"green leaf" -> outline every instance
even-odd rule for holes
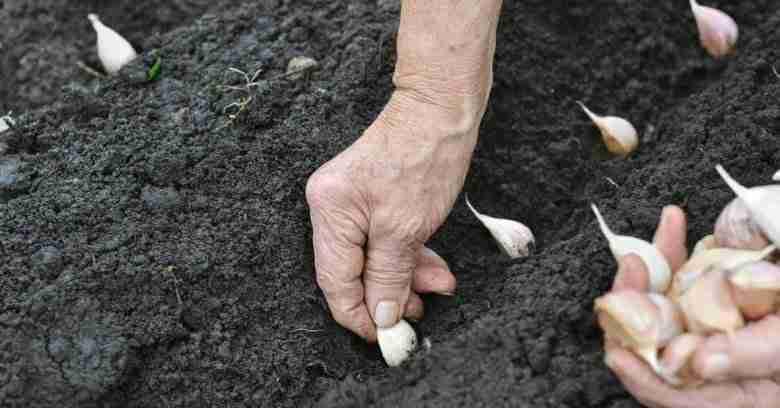
[[[159,77],[161,69],[161,57],[157,57],[157,58],[153,66],[148,70],[147,75],[147,81],[151,82],[155,80]]]

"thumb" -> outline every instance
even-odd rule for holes
[[[707,340],[695,354],[693,360],[693,367],[698,376],[706,380],[720,381],[732,379],[762,378],[780,374],[780,316],[772,315],[731,335],[723,334],[713,336]]]
[[[363,276],[365,291],[365,299],[369,312],[378,328],[385,328],[394,326],[404,314],[404,308],[410,295],[410,289],[419,248],[414,248],[397,241],[386,240],[378,242],[369,241],[366,253],[365,270]]]

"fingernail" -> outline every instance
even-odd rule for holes
[[[725,377],[730,367],[730,360],[727,354],[715,354],[707,358],[704,363],[701,374],[705,379],[717,379]]]
[[[375,311],[375,322],[378,327],[383,328],[391,327],[398,322],[398,315],[399,307],[397,302],[393,301],[382,301],[377,304]]]
[[[454,292],[442,291],[440,292],[435,292],[438,294],[443,296],[447,296],[450,297],[455,296],[455,294]]]

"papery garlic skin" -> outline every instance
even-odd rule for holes
[[[377,328],[377,338],[381,353],[388,366],[395,367],[400,365],[409,358],[416,348],[417,344],[417,337],[415,331],[405,320],[401,319],[396,325],[388,328]]]
[[[643,261],[649,272],[650,290],[657,293],[665,293],[670,285],[672,275],[670,267],[666,259],[656,246],[646,241],[634,237],[616,234],[609,228],[600,212],[594,203],[590,205],[597,219],[600,228],[609,243],[610,249],[616,261],[620,258],[631,253],[636,254]]]
[[[758,225],[753,219],[749,210],[743,201],[738,197],[730,202],[723,210],[716,221],[714,232],[715,239],[719,247],[760,250],[769,245],[769,240]],[[768,187],[755,187],[758,189],[763,189]]]
[[[604,330],[606,337],[633,351],[650,365],[656,373],[661,373],[661,367],[658,360],[658,349],[682,332],[684,328],[680,312],[672,302],[660,295],[642,293],[632,290],[625,290],[609,293],[596,299],[594,303],[594,310],[597,314],[600,327]]]
[[[678,300],[681,309],[685,318],[688,331],[695,334],[708,335],[716,333],[732,333],[745,325],[744,319],[736,303],[724,269],[712,268],[704,272]]]
[[[683,386],[696,386],[701,380],[696,379],[692,369],[691,362],[692,357],[705,340],[703,336],[689,333],[686,333],[674,338],[664,349],[661,356],[662,378],[670,384],[678,387]]]
[[[135,59],[138,55],[132,45],[123,37],[117,32],[103,24],[96,14],[89,14],[88,17],[97,35],[97,49],[99,58],[104,68],[108,74],[112,75],[116,73],[128,63]]]
[[[746,264],[740,268],[729,273],[728,280],[732,287],[735,302],[746,319],[751,320],[759,320],[773,313],[777,307],[778,296],[780,292],[780,266],[764,261]]]
[[[714,235],[710,234],[700,239],[695,245],[690,256],[694,256],[698,253],[708,250],[714,249],[719,247],[719,246]]]
[[[744,250],[728,248],[718,248],[694,252],[687,262],[680,267],[675,273],[667,294],[671,299],[676,299],[683,295],[696,281],[702,275],[708,270],[712,268],[716,268],[728,270],[733,270],[738,269],[744,265],[765,259],[771,255],[776,249],[775,245],[770,245],[760,251],[750,250]]]
[[[602,136],[603,141],[610,152],[616,155],[624,157],[636,150],[639,141],[638,137],[638,133],[632,124],[628,121],[622,118],[614,116],[601,116],[594,113],[585,106],[583,102],[577,101],[577,102],[583,110],[598,128]]]
[[[762,188],[746,188],[731,177],[721,165],[717,165],[716,169],[723,179],[735,193],[743,202],[748,209],[753,219],[773,244],[780,245],[780,206],[780,186],[766,186]]]
[[[466,204],[472,212],[489,231],[504,253],[513,259],[528,256],[530,253],[530,248],[535,242],[535,238],[531,230],[522,223],[512,220],[495,218],[481,214],[472,206],[467,197],[465,197]]]
[[[719,58],[731,54],[735,49],[739,33],[738,26],[732,17],[720,10],[710,7],[699,5],[696,0],[690,0],[690,4],[696,23],[699,34],[700,42],[703,47],[712,57]]]

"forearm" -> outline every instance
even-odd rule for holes
[[[477,131],[488,101],[493,75],[493,61],[496,39],[496,32],[502,0],[402,0],[401,18],[397,42],[397,61],[393,81],[397,89],[378,121],[386,131],[395,134],[412,132],[416,134],[416,140],[425,139],[436,142],[446,139],[470,150],[476,141]]]

